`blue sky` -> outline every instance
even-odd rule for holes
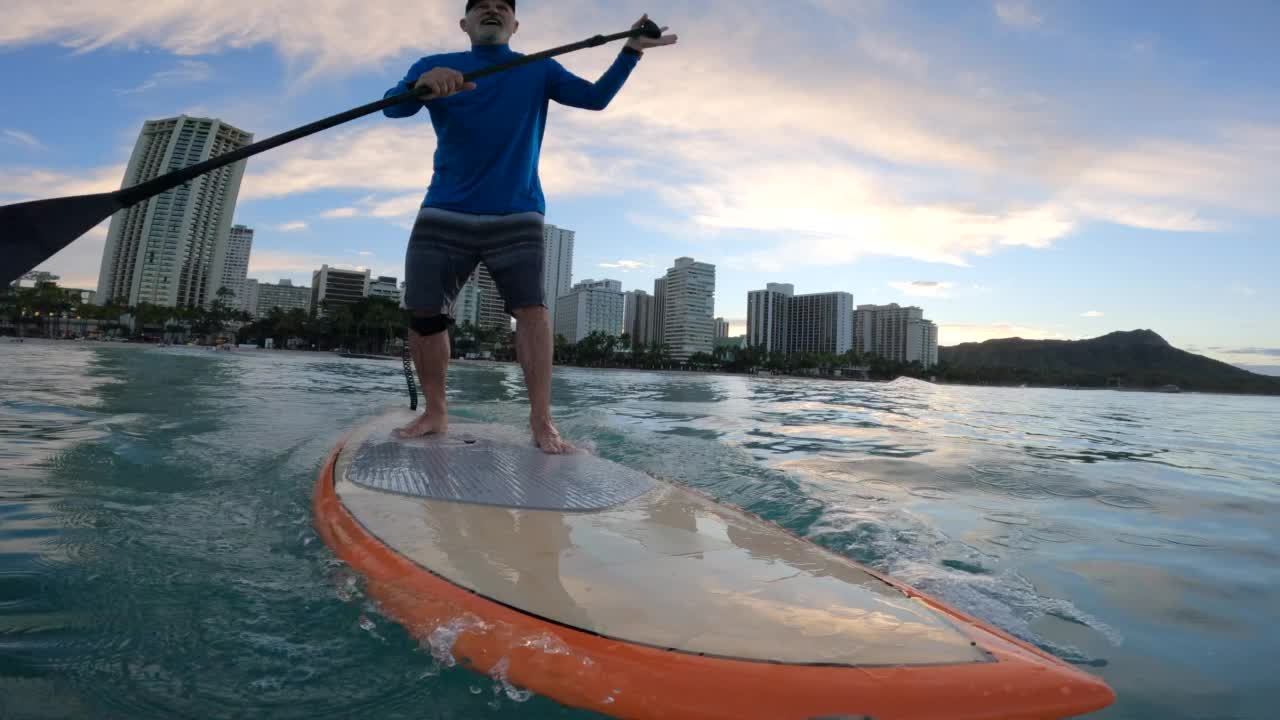
[[[677,46],[650,51],[612,105],[601,113],[553,107],[541,164],[550,222],[577,230],[575,279],[610,277],[644,290],[682,254],[718,265],[716,311],[741,328],[748,291],[772,282],[793,282],[798,292],[849,291],[857,303],[918,303],[941,327],[942,344],[1006,336],[1078,338],[1133,328],[1152,328],[1178,346],[1244,365],[1280,369],[1280,245],[1275,234],[1280,182],[1280,57],[1273,45],[1280,9],[1274,2],[1071,3],[1013,0],[955,3],[854,0],[558,1],[523,0],[513,48],[528,52],[624,28],[645,11],[681,36]],[[183,114],[218,117],[262,138],[377,98],[421,55],[464,48],[460,0],[172,3],[143,6],[121,0],[1,1],[0,203],[115,189],[143,120]],[[256,229],[250,277],[306,281],[322,261],[400,277],[408,226],[430,178],[433,135],[424,113],[407,120],[368,117],[250,159],[235,219]],[[99,227],[44,265],[71,285],[94,287],[106,227]],[[562,57],[567,68],[593,80],[609,65],[616,45]]]

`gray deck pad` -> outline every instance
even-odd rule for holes
[[[362,442],[346,472],[348,481],[373,489],[430,499],[529,509],[568,511],[592,511],[616,507],[655,488],[655,480],[641,473],[583,451],[569,455],[547,455],[529,443],[515,443],[505,427],[469,423],[449,430],[447,435],[401,440],[375,432]]]

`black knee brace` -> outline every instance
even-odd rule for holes
[[[448,315],[444,314],[429,316],[430,317],[411,316],[409,323],[409,327],[420,335],[427,336],[447,331],[448,327],[454,323],[454,319]]]

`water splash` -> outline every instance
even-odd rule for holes
[[[549,655],[566,655],[570,654],[570,648],[557,636],[545,632],[537,635],[525,637],[516,645],[519,647],[524,647],[536,650]]]
[[[451,668],[457,665],[457,661],[452,652],[454,645],[461,634],[468,631],[484,631],[492,627],[475,615],[468,614],[449,621],[434,628],[428,636],[427,642],[433,658],[442,666]]]
[[[508,657],[503,657],[494,666],[489,675],[494,679],[493,691],[496,696],[500,692],[510,699],[516,702],[527,702],[534,694],[530,691],[518,688],[509,681],[508,675],[510,667],[510,663]]]

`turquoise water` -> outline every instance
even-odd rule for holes
[[[1118,703],[1096,718],[1195,720],[1277,718],[1280,597],[1280,401],[1265,398],[934,386],[910,380],[881,384],[557,368],[554,395],[565,434],[616,461],[702,489],[923,589],[1101,676],[1118,692]],[[386,405],[407,402],[399,363],[319,355],[8,341],[0,343],[0,718],[276,717],[281,718],[595,718],[442,663],[364,600],[359,579],[333,559],[311,528],[310,493],[321,460],[345,430]],[[463,363],[451,368],[451,404],[458,415],[520,424],[528,415],[516,367]]]

